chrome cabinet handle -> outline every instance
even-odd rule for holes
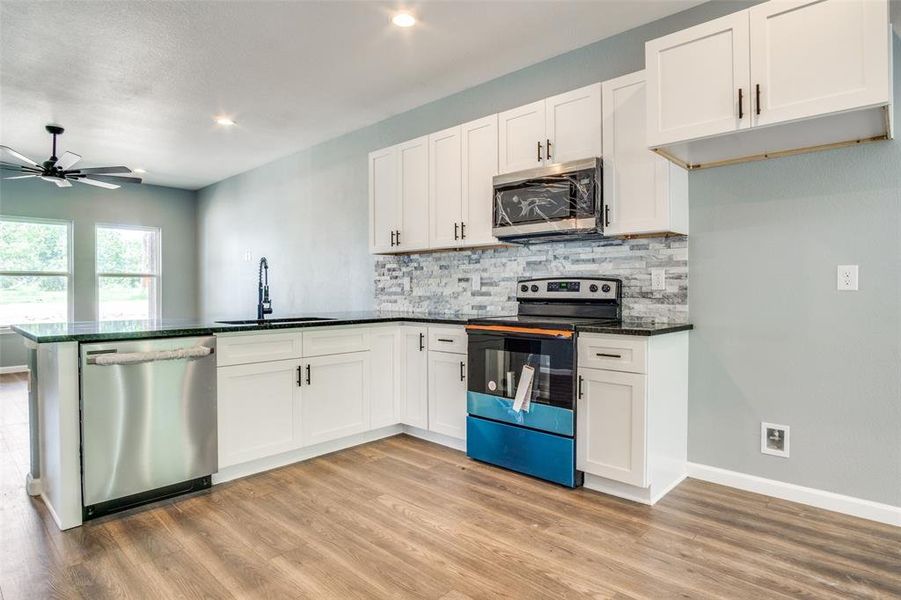
[[[580,375],[578,378],[578,385],[577,398],[580,399],[583,397],[583,377]]]
[[[604,210],[605,212],[605,227],[610,225],[610,208],[609,204],[605,204]]]
[[[612,358],[621,359],[622,355],[620,354],[604,353],[596,353],[596,356],[604,358]]]

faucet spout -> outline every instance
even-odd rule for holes
[[[265,257],[261,257],[259,265],[258,291],[257,320],[264,320],[266,314],[272,314],[273,310],[271,306],[271,301],[269,297],[268,270],[268,261]]]

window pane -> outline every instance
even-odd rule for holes
[[[155,289],[156,279],[152,277],[99,277],[99,320],[129,320],[133,319],[144,320],[156,318],[155,300],[156,296]]]
[[[97,227],[97,273],[156,273],[156,262],[155,258],[156,246],[155,240],[157,232],[152,230],[121,228]]]
[[[46,322],[68,322],[67,299],[67,290],[68,278],[64,276],[0,276],[0,325]]]
[[[66,224],[53,223],[23,222],[2,219],[0,223],[0,271],[37,271],[68,272],[68,228]]]

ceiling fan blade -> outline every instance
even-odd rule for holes
[[[79,178],[75,181],[107,189],[117,189],[121,186],[102,181],[86,178]]]
[[[0,169],[31,173],[40,173],[43,171],[41,169],[34,167],[27,166],[4,162],[0,160]]]
[[[74,170],[75,172],[83,174],[114,174],[119,173],[124,174],[132,172],[130,168],[123,166],[111,166],[107,167],[85,168]]]
[[[57,162],[55,166],[61,170],[65,171],[65,170],[69,169],[81,160],[81,156],[71,152],[66,151],[63,155]]]
[[[101,181],[109,183],[133,183],[138,184],[142,183],[142,179],[137,177],[112,176],[104,175],[96,175],[91,178],[96,181]],[[81,179],[84,177],[78,174],[75,174],[71,176],[77,179]]]
[[[8,180],[20,179],[29,178],[34,178],[39,176],[36,174],[31,174],[29,175],[23,175],[10,177],[6,177],[3,179]]]
[[[16,158],[21,161],[33,166],[37,167],[39,165],[30,159],[10,148],[6,146],[0,145],[0,150]]]

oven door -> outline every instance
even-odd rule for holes
[[[575,382],[574,357],[575,341],[573,332],[563,331],[538,330],[523,327],[489,326],[469,325],[468,330],[468,388],[467,401],[468,413],[473,416],[514,424],[566,436],[574,436]],[[514,411],[513,404],[525,365],[534,367],[530,410]]]
[[[499,238],[524,237],[569,232],[599,231],[600,198],[601,192],[600,164],[597,158],[510,174],[500,175],[494,178],[493,234]]]

